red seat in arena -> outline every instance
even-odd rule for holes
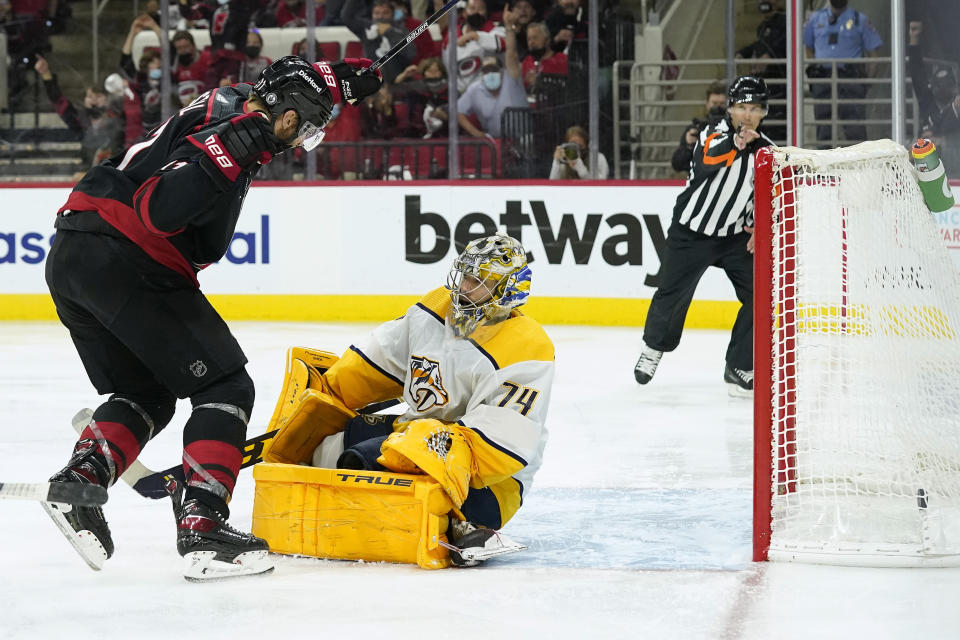
[[[329,42],[321,42],[317,44],[318,52],[317,50],[318,57],[330,61],[336,61],[341,59],[340,52],[341,47],[339,42],[335,41],[331,41]]]
[[[344,58],[360,58],[364,57],[364,52],[362,43],[358,41],[351,41],[347,43],[344,55]]]

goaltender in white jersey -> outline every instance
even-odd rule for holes
[[[446,285],[427,294],[401,317],[378,326],[364,345],[354,345],[324,373],[307,376],[303,385],[286,384],[284,392],[295,406],[277,424],[281,429],[263,458],[269,462],[302,463],[312,460],[315,466],[427,474],[436,480],[468,521],[448,533],[457,547],[482,546],[518,511],[541,461],[547,437],[546,420],[554,371],[554,346],[540,325],[518,309],[529,297],[531,274],[522,245],[510,236],[496,235],[472,241],[455,260]],[[361,408],[398,397],[409,407],[402,416],[357,414]],[[318,392],[301,394],[305,386]],[[457,553],[450,554],[459,565]]]

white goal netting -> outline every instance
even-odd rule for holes
[[[766,284],[758,279],[756,287],[772,287],[771,327],[763,328],[770,345],[771,370],[770,445],[773,453],[769,558],[864,565],[960,564],[960,277],[914,179],[907,150],[891,141],[878,141],[830,151],[779,148],[773,150],[771,261]],[[766,349],[758,342],[757,357],[767,357]]]

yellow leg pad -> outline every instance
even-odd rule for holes
[[[294,465],[262,463],[254,466],[255,491],[252,532],[268,541],[271,552],[334,559],[415,563],[426,569],[440,569],[450,565],[447,550],[439,544],[446,541],[447,515],[454,506],[437,483],[426,476],[350,470],[325,469]]]
[[[314,451],[326,437],[342,431],[348,420],[358,415],[331,396],[315,389],[305,389],[297,400],[291,414],[287,417],[263,454],[264,461],[292,464],[309,463],[312,459]]]
[[[280,394],[273,414],[268,425],[268,431],[282,427],[303,391],[309,388],[322,389],[321,374],[339,359],[335,354],[328,352],[302,347],[292,347],[288,349],[282,390]]]

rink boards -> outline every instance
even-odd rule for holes
[[[521,240],[527,250],[534,276],[529,313],[542,322],[605,325],[643,325],[650,299],[659,283],[660,258],[681,182],[582,182],[563,185],[546,181],[501,182],[465,182],[268,184],[251,188],[227,256],[199,274],[201,286],[224,316],[230,319],[314,321],[376,321],[398,315],[422,293],[444,282],[454,255],[470,239],[502,229]],[[21,185],[2,189],[3,206],[0,210],[0,320],[56,319],[44,282],[43,264],[54,234],[53,217],[68,195],[70,186]],[[702,279],[686,322],[689,327],[721,328],[730,327],[739,305],[721,270],[711,269]],[[960,257],[960,209],[938,216],[945,243]]]

